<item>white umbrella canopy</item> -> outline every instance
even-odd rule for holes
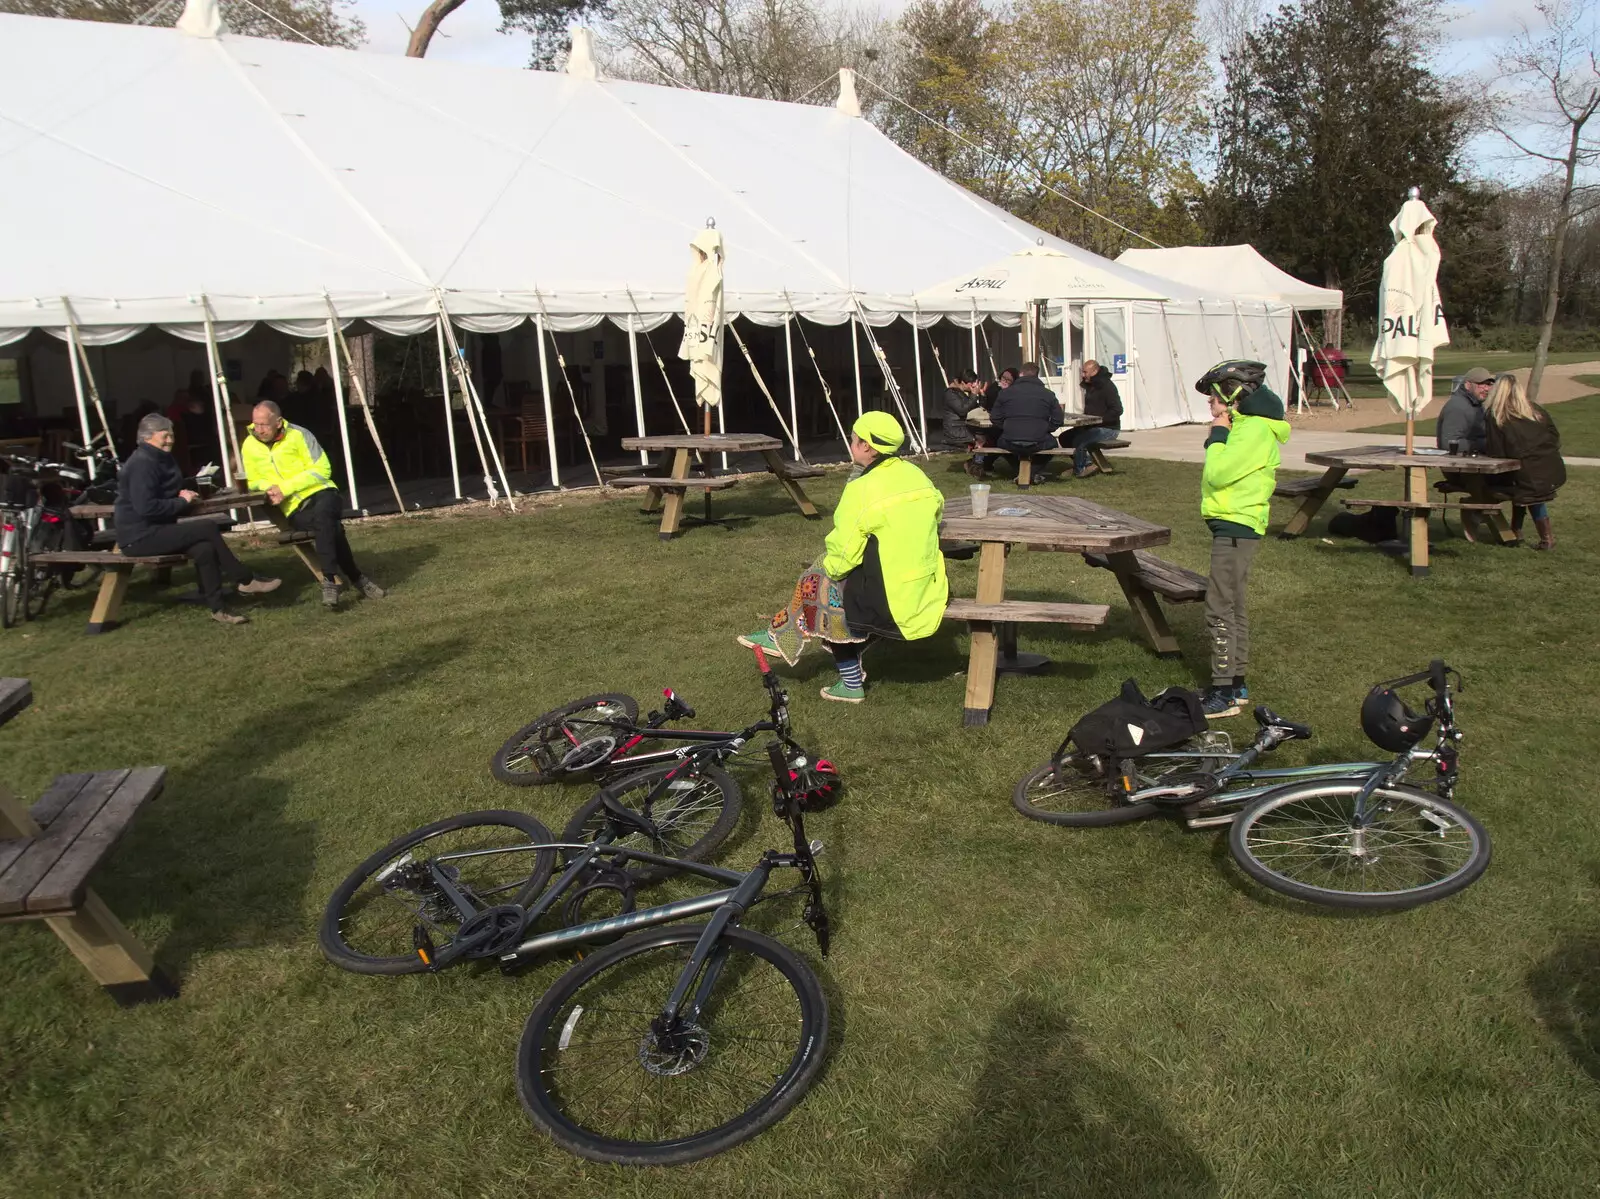
[[[1163,287],[1164,281],[1081,250],[1075,255],[1049,246],[1037,245],[1022,249],[976,271],[958,276],[917,292],[913,298],[922,311],[967,311],[973,304],[981,311],[1021,312],[1032,301],[1069,299],[1162,300],[1174,298],[1174,290]]]
[[[695,388],[695,400],[705,410],[705,426],[709,432],[710,409],[721,402],[725,312],[724,305],[724,270],[725,250],[721,234],[712,227],[698,232],[691,241],[691,263],[686,281],[685,326],[678,356],[689,362]]]
[[[1390,226],[1395,244],[1384,264],[1380,291],[1379,331],[1370,360],[1394,402],[1408,418],[1407,448],[1410,452],[1414,416],[1431,400],[1433,365],[1436,349],[1450,342],[1437,284],[1440,251],[1434,236],[1436,219],[1423,201],[1414,196],[1406,201]]]

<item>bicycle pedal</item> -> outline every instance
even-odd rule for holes
[[[418,925],[413,928],[413,948],[426,968],[431,971],[435,968],[435,948],[424,926]]]

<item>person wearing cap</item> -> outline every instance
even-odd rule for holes
[[[861,415],[853,425],[849,451],[856,468],[840,497],[820,562],[801,576],[788,606],[760,631],[737,638],[741,645],[776,653],[793,665],[809,640],[819,640],[833,652],[840,679],[820,692],[825,699],[856,704],[865,699],[865,675],[860,652],[875,638],[911,641],[931,636],[940,626],[949,595],[938,530],[944,506],[944,497],[916,465],[899,456],[906,434],[890,413],[871,411]]]
[[[1473,367],[1459,379],[1439,415],[1436,426],[1436,446],[1448,450],[1453,442],[1460,442],[1460,449],[1469,454],[1483,454],[1487,432],[1484,403],[1494,382],[1494,376],[1483,367]]]

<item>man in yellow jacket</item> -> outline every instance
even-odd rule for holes
[[[940,627],[949,595],[938,530],[944,504],[943,496],[919,468],[898,455],[906,435],[893,415],[875,410],[859,417],[852,429],[850,456],[859,469],[842,492],[820,565],[802,576],[789,608],[775,616],[769,627],[738,639],[741,645],[780,653],[792,663],[806,639],[819,639],[832,651],[840,676],[838,682],[822,690],[825,699],[859,704],[865,697],[861,652],[875,637],[910,641],[928,637]]]
[[[280,509],[296,529],[313,533],[315,550],[323,574],[322,603],[330,609],[337,606],[340,594],[338,575],[355,585],[368,599],[384,598],[385,591],[361,572],[356,565],[341,523],[343,500],[334,484],[329,458],[311,431],[286,421],[276,403],[264,400],[252,409],[250,433],[240,447],[249,487],[265,492],[269,501]]]

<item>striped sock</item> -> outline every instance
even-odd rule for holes
[[[841,681],[849,688],[855,690],[861,690],[864,686],[863,675],[860,658],[846,660],[841,660],[836,662]]]

